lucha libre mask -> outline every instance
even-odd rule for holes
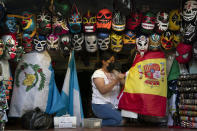
[[[53,34],[49,34],[51,35],[47,36],[47,48],[51,50],[58,50],[59,49],[58,44],[59,46],[59,36]]]
[[[5,23],[9,31],[9,32],[14,33],[18,32],[17,31],[17,25],[16,27],[17,21],[15,17],[8,17],[7,15],[6,20],[6,22]]]
[[[26,33],[31,34],[34,30],[35,32],[36,27],[35,18],[34,20],[34,15],[28,12],[23,12],[22,16],[23,14],[23,17],[26,17],[22,19],[22,28],[25,34]]]
[[[99,34],[98,32],[98,36],[97,34],[99,48],[100,50],[104,51],[109,49],[110,39],[110,35],[108,33],[104,33],[100,32]]]
[[[96,52],[97,50],[97,36],[95,34],[91,34],[90,36],[90,34],[86,34],[85,37],[85,42],[86,50],[89,52]]]
[[[4,54],[5,50],[5,45],[3,40],[1,38],[0,40],[0,58],[2,58]]]
[[[190,23],[191,24],[185,24],[184,28],[183,29],[183,33],[182,31],[184,40],[186,43],[192,43],[196,38],[196,32],[197,30],[196,25],[194,25]]]
[[[12,34],[8,34],[10,35],[4,35],[3,34],[2,39],[6,46],[7,47],[6,52],[6,57],[9,59],[14,59],[15,58],[17,49],[18,43],[16,39],[16,36]]]
[[[94,16],[94,15],[89,12],[91,11],[88,11],[87,14],[86,13],[83,17],[83,31],[87,33],[95,32],[96,30],[96,16]]]
[[[193,48],[192,46],[193,52],[193,57],[196,61],[197,59],[197,43],[193,44]]]
[[[150,12],[148,12],[144,14],[142,18],[142,23],[141,24],[142,28],[142,32],[148,34],[152,33],[153,30],[155,26],[155,23],[156,19],[154,14]]]
[[[181,34],[179,33],[174,33],[173,36],[173,41],[172,39],[173,45],[176,49],[177,45],[181,42]]]
[[[39,35],[38,37],[33,39],[34,47],[34,48],[37,52],[41,52],[45,50],[47,44],[46,39],[46,37],[44,36]]]
[[[189,0],[185,2],[183,10],[183,18],[186,23],[189,22],[189,23],[193,21],[196,21],[197,9],[197,1],[193,0]]]
[[[60,49],[65,57],[68,56],[69,56],[70,52],[72,48],[71,49],[70,38],[68,34],[64,34],[66,35],[62,35],[60,38]]]
[[[0,2],[0,20],[1,22],[4,17],[6,12],[6,10],[5,6],[2,0]]]
[[[158,12],[157,15],[156,23],[157,27],[157,31],[160,32],[158,33],[166,31],[168,29],[169,21],[169,17],[168,13],[164,12]]]
[[[45,10],[44,10],[38,14],[37,17],[36,22],[37,20],[37,30],[40,35],[47,35],[51,33],[51,27],[52,29],[51,22],[51,17],[50,13]]]
[[[57,15],[53,17],[53,27],[54,35],[61,35],[66,34],[70,31],[69,30],[67,26],[67,23],[65,19],[63,19],[63,17],[60,13],[58,14]]]
[[[113,32],[110,37],[111,37],[111,50],[115,52],[120,52],[122,50],[123,44],[123,36],[121,35],[116,34]]]
[[[142,58],[146,52],[147,52],[149,43],[149,38],[144,35],[140,35],[140,36],[136,38],[136,47],[141,56]]]
[[[108,9],[103,9],[98,12],[96,17],[97,19],[96,26],[97,24],[97,29],[105,29],[110,30],[111,29],[112,21],[112,12]]]
[[[169,16],[169,29],[173,31],[178,31],[180,28],[181,18],[180,11],[177,9],[175,10],[170,11]]]
[[[142,19],[142,14],[137,12],[133,12],[128,16],[127,21],[126,27],[129,29],[134,31],[135,30],[140,26]]]
[[[83,48],[82,43],[83,45],[84,39],[84,34],[82,33],[78,34],[74,34],[72,37],[72,44],[74,48],[75,51],[81,51]]]
[[[176,59],[179,63],[184,64],[189,62],[192,56],[192,45],[185,44],[183,43],[179,43],[176,49]]]
[[[33,48],[34,45],[33,42],[33,38],[29,37],[29,34],[23,34],[22,44],[24,48],[25,53],[29,53],[29,52],[33,51],[34,46]]]
[[[79,33],[81,30],[82,19],[80,14],[75,4],[74,4],[71,11],[71,15],[69,19],[68,20],[69,28],[72,34],[73,33]]]
[[[134,44],[135,46],[136,42],[136,34],[131,31],[126,31],[126,32],[123,36],[123,42],[125,45],[130,44]]]
[[[150,35],[149,38],[149,49],[153,51],[156,51],[160,49],[161,45],[161,40],[160,42],[161,36],[159,34],[155,33],[154,33]]]
[[[113,13],[112,22],[112,29],[115,31],[124,31],[126,22],[126,17],[119,12],[121,11],[117,11]]]
[[[167,31],[163,33],[161,37],[161,43],[162,47],[166,50],[168,50],[172,49],[173,45],[172,39],[173,41],[173,34],[169,31]]]

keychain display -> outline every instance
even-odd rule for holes
[[[156,51],[160,49],[161,47],[161,35],[157,34],[158,33],[154,33],[150,35],[149,38],[149,50]]]
[[[126,18],[123,14],[122,15],[120,11],[114,11],[112,19],[112,29],[115,31],[119,32],[124,31],[126,23]]]
[[[98,47],[97,42],[97,38],[96,34],[85,34],[85,46],[87,51],[92,53],[97,51]]]
[[[112,12],[108,9],[101,9],[97,14],[96,19],[97,17],[97,23],[96,21],[97,29],[98,30],[110,30],[112,25]]]
[[[91,33],[96,32],[96,16],[94,15],[88,10],[88,11],[83,17],[83,31],[86,33]]]
[[[184,64],[189,62],[192,56],[192,45],[181,43],[179,43],[176,49],[176,59],[179,63]]]
[[[110,42],[110,35],[107,33],[100,32],[100,34],[99,32],[97,36],[99,49],[103,51],[108,50],[110,45],[109,46]]]
[[[149,38],[144,35],[139,35],[141,36],[137,36],[136,41],[136,47],[141,56],[142,58],[147,51],[149,46]]]
[[[111,50],[117,53],[121,51],[123,46],[123,35],[119,35],[113,32],[112,33],[110,36],[111,42]]]
[[[180,29],[181,22],[181,18],[180,11],[177,9],[170,11],[169,16],[169,29],[172,31],[179,31]]]

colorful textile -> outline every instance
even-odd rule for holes
[[[186,110],[197,111],[197,105],[179,105],[179,109],[184,110]]]
[[[188,121],[181,121],[181,127],[188,128],[197,128],[197,123],[192,122]]]
[[[181,116],[197,116],[197,111],[189,111],[183,110],[179,110],[180,117]]]
[[[184,104],[193,105],[197,105],[197,99],[181,99],[180,102],[180,104]]]
[[[158,116],[165,116],[166,110],[166,105],[167,87],[166,66],[166,60],[163,52],[158,51],[156,52],[148,52],[142,57],[138,54],[137,54],[133,64],[129,71],[126,81],[125,86],[123,93],[120,98],[119,107],[121,109],[122,109],[134,112],[145,115]]]
[[[178,63],[176,59],[174,59],[174,60],[171,67],[168,77],[168,81],[178,79],[179,75],[180,75],[180,71]]]
[[[197,122],[197,117],[193,117],[185,116],[180,116],[180,120],[183,121],[184,121]]]
[[[64,82],[62,89],[61,96],[62,101],[63,101],[66,108],[58,112],[58,115],[63,115],[68,114],[72,116],[76,116],[77,118],[77,126],[83,125],[83,117],[84,119],[82,104],[81,99],[80,92],[77,75],[75,61],[74,55],[74,51],[72,51],[72,53],[70,55],[70,59],[69,59],[67,72],[65,77]]]
[[[197,93],[180,93],[180,98],[183,99],[196,99],[197,97]]]

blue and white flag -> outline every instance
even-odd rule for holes
[[[69,114],[71,115],[69,116],[76,116],[77,118],[77,126],[83,125],[83,119],[84,117],[83,112],[81,99],[79,86],[78,81],[76,69],[74,54],[74,51],[71,52],[68,64],[67,72],[65,77],[63,86],[61,94],[62,101],[63,100],[66,107],[63,111],[62,111],[58,113],[62,115]]]

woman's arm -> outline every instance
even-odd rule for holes
[[[121,85],[124,85],[125,83],[125,74],[123,74],[117,71],[118,70],[114,70],[112,71],[116,78],[119,79]]]
[[[111,91],[114,87],[119,81],[118,79],[115,79],[110,82],[110,83],[105,85],[104,78],[94,78],[93,81],[95,85],[101,94],[105,94]]]

